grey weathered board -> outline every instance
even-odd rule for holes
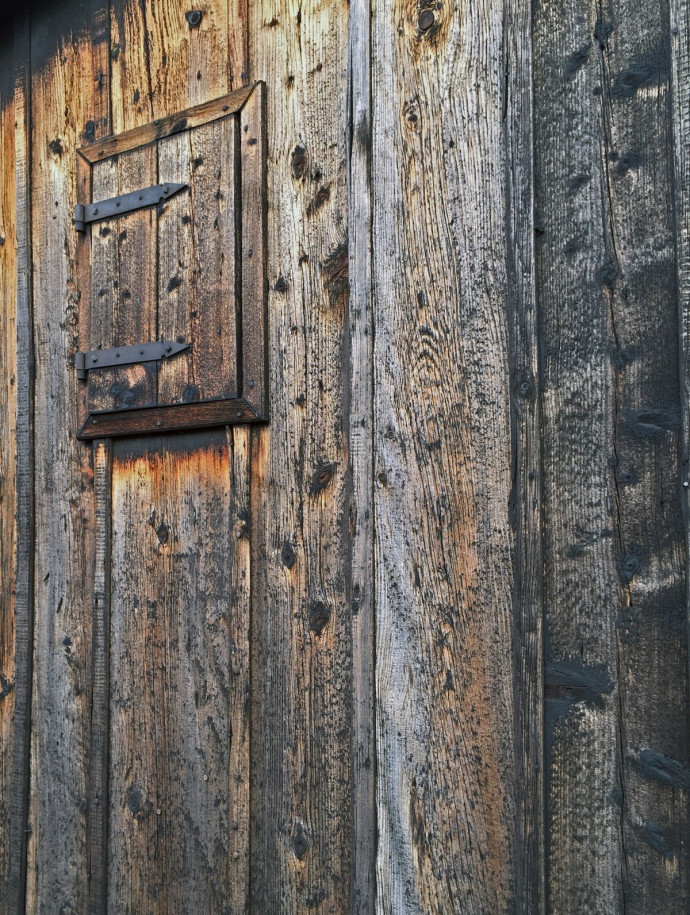
[[[690,302],[690,7],[687,0],[437,3],[208,0],[198,23],[181,0],[70,0],[4,20],[0,88],[0,911],[371,913],[683,913],[690,904],[690,776],[687,607],[688,349]],[[239,238],[222,218],[223,246],[210,241],[237,184],[229,178],[248,123],[214,103],[232,93],[242,108],[256,79],[266,83],[267,222],[268,338],[271,425],[76,442],[88,388],[76,380],[73,362],[87,320],[94,344],[183,336],[241,285],[243,297],[263,285],[263,274],[224,256]],[[90,200],[157,182],[160,177],[192,183],[207,218],[183,222],[190,193],[79,235],[72,221],[88,175]],[[156,394],[174,401],[190,383],[213,398],[242,361],[240,332],[207,378],[189,353],[156,369]],[[219,177],[205,159],[209,146],[229,158]],[[256,199],[243,196],[241,220],[256,212]]]

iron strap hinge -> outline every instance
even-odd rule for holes
[[[86,380],[88,370],[155,361],[172,357],[192,347],[192,343],[179,343],[172,341],[161,341],[83,352],[75,353],[75,366],[78,380]]]
[[[75,208],[75,230],[83,232],[87,229],[85,224],[119,215],[164,202],[178,192],[189,186],[183,183],[167,183],[149,187],[102,201],[90,204],[77,204]]]

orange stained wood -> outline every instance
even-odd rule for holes
[[[13,215],[15,208],[15,148],[14,107],[9,99],[3,98],[0,113],[0,268],[0,363],[3,367],[0,383],[0,427],[4,431],[0,436],[0,608],[0,746],[0,873],[9,872],[11,812],[15,668],[15,646],[16,508],[17,504],[15,451],[17,394],[16,314],[17,302],[16,230]]]

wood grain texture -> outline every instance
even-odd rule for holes
[[[511,0],[505,5],[503,65],[506,76],[506,215],[508,283],[507,311],[510,346],[511,444],[512,488],[509,505],[511,523],[515,534],[513,601],[513,635],[515,750],[516,856],[515,911],[531,915],[542,915],[546,910],[545,861],[543,690],[543,596],[541,420],[539,369],[539,320],[535,283],[533,76],[530,5],[520,0]]]
[[[683,488],[682,497],[686,535],[686,588],[690,571],[688,566],[690,553],[690,418],[688,411],[690,407],[690,4],[685,0],[673,0],[670,4],[670,20],[672,40],[671,62],[674,142],[674,172],[675,234],[680,343],[680,380],[682,427],[683,436],[681,478]],[[690,591],[686,591],[686,622],[690,641]]]
[[[506,208],[505,74],[502,70],[505,3],[485,3],[434,9],[430,27],[422,31],[417,7],[391,2],[376,7],[373,20],[373,139],[375,546],[377,610],[376,647],[378,853],[377,911],[419,913],[512,911],[516,890],[513,634],[514,535],[509,511],[512,483]]]
[[[163,339],[193,341],[192,351],[160,365],[157,403],[177,403],[236,396],[238,392],[236,311],[238,303],[237,232],[240,224],[237,194],[239,190],[237,155],[239,126],[237,117],[230,117],[160,141],[158,145],[159,176],[162,182],[188,183],[190,190],[172,199],[160,214],[158,228],[158,337]]]
[[[101,101],[96,101],[95,59],[101,55],[93,50],[91,9],[76,2],[44,9],[32,28],[32,125],[31,162],[32,184],[30,213],[33,253],[34,340],[36,363],[35,396],[36,490],[35,615],[31,796],[27,907],[32,912],[48,903],[57,910],[84,910],[88,902],[88,865],[86,820],[89,759],[91,656],[91,610],[93,590],[93,496],[90,451],[75,440],[77,391],[73,362],[78,346],[79,287],[76,264],[76,240],[72,222],[76,197],[76,149],[93,131]]]
[[[231,682],[240,678],[232,687],[235,698],[248,688],[245,645],[231,670],[231,633],[248,630],[248,618],[233,619],[235,613],[246,611],[247,599],[232,599],[240,570],[233,571],[237,517],[232,517],[233,498],[244,507],[242,486],[231,498],[231,456],[223,428],[202,438],[189,433],[169,439],[125,439],[115,442],[113,469],[111,660],[111,717],[109,910],[129,912],[222,912],[231,890],[236,859],[230,856],[231,814],[238,806],[237,795],[247,793],[246,726],[236,734],[230,726],[242,708],[231,708]]]
[[[210,0],[204,3],[201,24],[191,28],[185,16],[193,7],[181,0],[125,0],[111,4],[112,128],[114,134],[137,127],[180,110],[215,99],[241,84],[228,85],[229,11],[243,8],[242,0]],[[233,46],[239,50],[243,43],[233,20]]]
[[[112,510],[112,440],[107,439],[94,442],[93,449],[94,479],[94,548],[94,590],[92,604],[92,681],[90,693],[91,725],[89,755],[88,846],[89,915],[104,915],[107,909],[108,839],[109,808],[110,684],[111,566]]]
[[[0,383],[0,913],[9,915],[9,876],[11,849],[10,836],[11,832],[15,667],[15,609],[17,521],[16,517],[17,499],[16,433],[17,405],[17,237],[16,211],[14,79],[8,77],[0,91],[0,237],[2,241],[0,249],[0,363],[4,367]],[[12,51],[4,41],[4,50],[12,60]]]
[[[343,405],[347,376],[343,363],[347,311],[346,138],[346,83],[348,12],[346,4],[271,0],[250,6],[249,35],[250,78],[265,79],[268,134],[268,209],[269,357],[271,368],[271,422],[252,442],[252,781],[251,902],[254,912],[349,912],[351,901],[352,824],[351,761],[351,642],[348,533],[347,431]]]
[[[267,294],[266,258],[267,254],[266,224],[268,200],[266,190],[266,171],[267,135],[265,125],[265,84],[258,81],[240,113],[239,164],[241,175],[241,249],[237,252],[241,262],[241,296],[242,304],[241,327],[237,332],[241,335],[242,347],[240,386],[244,396],[260,416],[268,416],[267,316],[266,312]]]
[[[352,0],[350,7],[348,73],[349,112],[348,137],[349,312],[346,365],[349,369],[349,470],[352,475],[349,518],[351,567],[350,606],[352,624],[353,690],[352,746],[353,757],[353,885],[352,913],[367,915],[375,910],[376,880],[376,767],[374,687],[375,671],[375,584],[373,554],[373,345],[371,197],[371,5],[368,0]]]
[[[250,712],[251,564],[251,481],[250,466],[251,430],[247,426],[225,431],[231,460],[230,495],[230,539],[233,544],[233,561],[230,570],[230,596],[232,609],[229,628],[230,672],[229,702],[230,708],[230,745],[229,768],[231,778],[228,802],[230,832],[228,846],[231,871],[230,884],[228,892],[229,912],[239,914],[248,911],[250,856],[250,759],[252,738]]]
[[[668,6],[619,3],[538,7],[535,23],[535,115],[539,243],[538,272],[543,341],[546,669],[549,907],[552,912],[682,912],[688,907],[687,794],[680,786],[688,763],[687,643],[682,519],[680,514],[678,348],[672,212],[672,153],[669,84]]]

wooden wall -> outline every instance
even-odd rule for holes
[[[0,912],[497,913],[683,913],[690,902],[690,723],[687,626],[688,300],[690,293],[690,5],[685,1],[473,0],[466,4],[273,0],[208,0],[196,27],[181,0],[65,0],[4,21],[0,105]],[[89,280],[73,223],[79,146],[219,96],[257,78],[267,87],[270,425],[85,444],[75,440],[80,390],[72,367]]]

